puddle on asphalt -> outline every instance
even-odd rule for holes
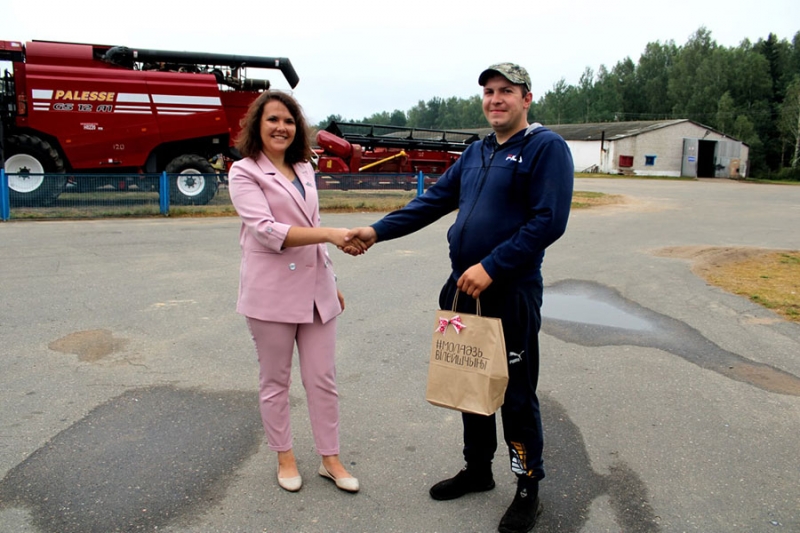
[[[545,288],[542,310],[544,332],[567,342],[588,346],[629,345],[658,348],[678,356],[705,369],[714,371],[729,378],[775,393],[800,396],[800,378],[770,365],[759,363],[723,349],[705,337],[697,330],[684,323],[654,311],[624,298],[616,291],[608,287],[591,282],[576,280],[566,280]]]
[[[653,330],[652,326],[648,321],[621,310],[608,303],[588,298],[581,295],[559,294],[552,294],[548,292],[542,311],[544,316],[552,319],[563,320],[580,323],[642,331]]]

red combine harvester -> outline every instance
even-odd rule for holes
[[[407,190],[414,188],[420,170],[429,182],[433,181],[453,164],[469,144],[479,139],[478,134],[466,132],[338,122],[331,122],[326,128],[317,132],[319,187],[347,189],[364,188],[401,188]]]
[[[226,170],[225,165],[216,163],[238,158],[232,146],[240,128],[239,121],[254,98],[271,85],[268,80],[246,78],[246,68],[279,69],[292,88],[300,81],[288,58],[282,58],[135,49],[125,47],[38,41],[25,43],[0,41],[0,60],[13,62],[13,73],[6,72],[0,80],[0,135],[5,134],[5,170],[9,175],[10,201],[15,205],[46,205],[52,203],[67,186],[68,175],[82,174],[71,178],[79,191],[110,185],[121,189],[134,184],[141,190],[157,190],[158,180],[143,174],[164,172],[177,174],[170,179],[170,199],[175,204],[206,204],[214,197],[218,185],[217,170]],[[141,179],[116,176],[124,173],[142,174]],[[63,178],[45,180],[44,174],[63,174]]]

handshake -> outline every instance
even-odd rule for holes
[[[340,250],[352,256],[362,255],[373,245],[377,242],[377,235],[375,231],[372,227],[360,227],[352,229],[340,228],[331,228],[331,234],[328,242],[335,245]]]

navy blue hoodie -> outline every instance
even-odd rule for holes
[[[565,232],[572,198],[574,167],[569,147],[561,137],[538,124],[533,124],[498,146],[494,133],[468,147],[456,163],[422,195],[372,225],[380,241],[394,239],[415,232],[458,208],[457,221],[447,230],[453,276],[456,281],[470,266],[481,263],[493,281],[512,284],[528,281],[541,281],[541,266],[545,249]]]

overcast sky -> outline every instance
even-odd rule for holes
[[[333,113],[357,120],[379,111],[407,110],[434,97],[469,97],[479,93],[478,74],[493,62],[516,61],[531,73],[535,100],[562,78],[575,85],[587,65],[595,71],[603,63],[609,68],[628,55],[636,62],[648,42],[672,40],[682,46],[700,26],[705,26],[719,45],[736,46],[746,38],[754,42],[772,32],[789,41],[800,28],[800,0],[620,0],[605,2],[594,0],[554,0],[440,1],[436,0],[372,1],[243,0],[182,2],[174,0],[87,1],[41,0],[34,2],[4,1],[0,14],[0,40],[54,40],[168,50],[179,50],[290,58],[301,79],[294,91],[313,125]],[[289,88],[279,71],[261,71],[277,88]]]

